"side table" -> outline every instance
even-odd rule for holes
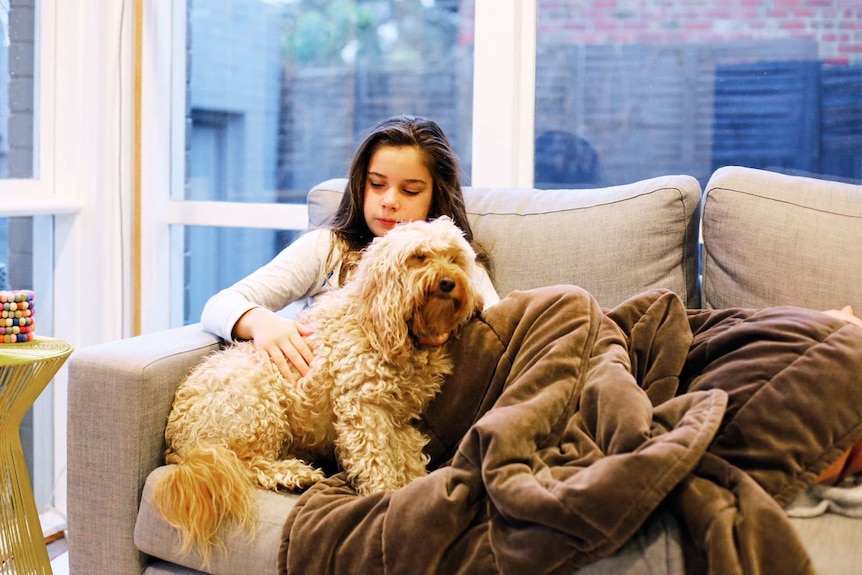
[[[37,337],[27,343],[0,344],[0,573],[51,575],[52,572],[30,481],[20,437],[20,425],[23,417],[72,352],[72,346],[65,341],[44,337]]]

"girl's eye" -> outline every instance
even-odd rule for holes
[[[369,184],[372,188],[377,189],[379,189],[383,187],[383,184],[381,183],[369,182]]]
[[[415,196],[421,193],[420,191],[408,190],[405,189],[404,192],[406,195],[411,196]]]

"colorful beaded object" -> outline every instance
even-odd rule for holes
[[[31,290],[5,290],[0,292],[0,343],[20,343],[31,341],[35,334],[35,324],[34,320],[35,312],[34,301],[35,293]]]

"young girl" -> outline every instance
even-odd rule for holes
[[[304,375],[313,356],[303,337],[311,333],[308,326],[274,313],[290,304],[342,286],[348,280],[363,250],[375,237],[383,235],[398,223],[447,215],[462,229],[478,254],[480,263],[487,265],[487,254],[476,244],[466,215],[457,159],[445,135],[435,122],[420,117],[398,116],[387,120],[376,126],[358,149],[351,166],[346,191],[329,227],[310,230],[284,249],[270,262],[240,281],[210,298],[203,310],[201,319],[204,329],[226,340],[241,339],[253,340],[257,348],[267,353],[289,381],[295,381],[287,362],[291,363]],[[500,299],[484,267],[479,265],[480,276],[475,280],[488,308]]]

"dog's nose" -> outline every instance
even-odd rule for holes
[[[456,282],[450,278],[444,278],[440,280],[439,287],[442,292],[448,293],[454,290],[456,286]]]

